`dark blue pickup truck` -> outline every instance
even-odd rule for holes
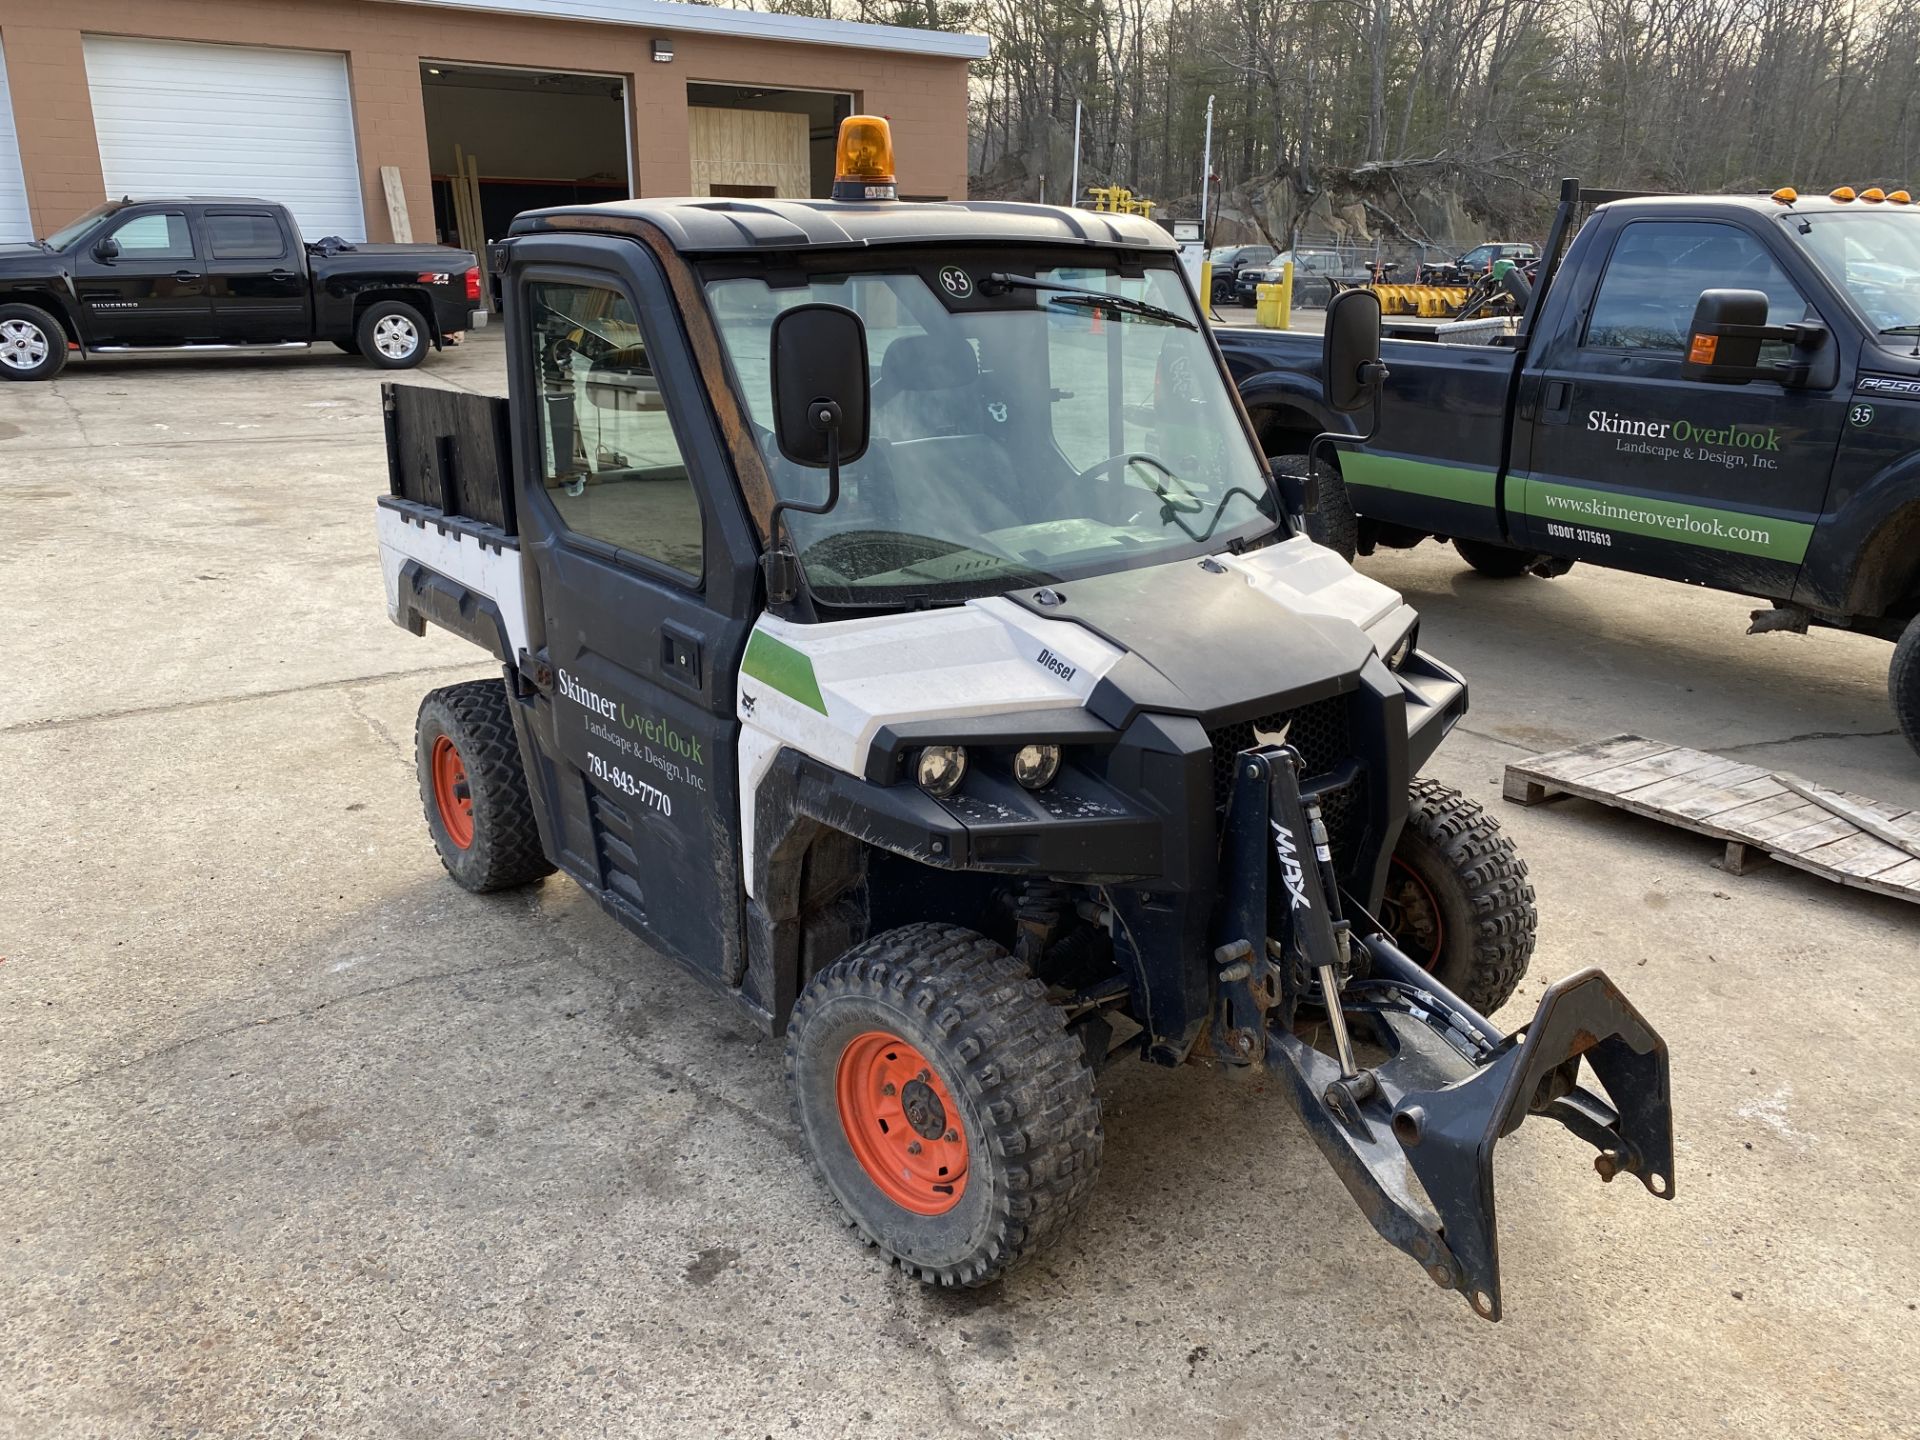
[[[1920,750],[1920,209],[1902,192],[1836,190],[1831,196],[1630,196],[1566,186],[1537,277],[1514,282],[1525,305],[1515,333],[1487,346],[1389,339],[1381,357],[1390,368],[1379,429],[1365,446],[1344,445],[1316,477],[1315,532],[1348,555],[1442,539],[1488,576],[1560,575],[1577,560],[1768,599],[1753,629],[1848,628],[1896,641],[1889,690],[1902,732]],[[1318,336],[1223,328],[1215,334],[1270,455],[1303,455],[1318,431],[1359,434],[1368,417],[1338,415],[1325,403]],[[1709,325],[1729,303],[1744,311],[1745,324]]]

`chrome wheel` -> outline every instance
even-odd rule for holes
[[[50,349],[50,342],[46,333],[35,323],[22,319],[10,319],[0,323],[0,363],[15,371],[29,371],[37,368],[46,361]]]
[[[390,360],[400,361],[410,358],[420,346],[420,331],[413,321],[401,315],[388,315],[379,319],[373,327],[373,344],[380,354]]]

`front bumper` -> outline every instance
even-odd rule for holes
[[[1603,1181],[1630,1172],[1662,1200],[1675,1196],[1669,1068],[1665,1043],[1603,973],[1589,968],[1549,987],[1529,1024],[1507,1036],[1403,954],[1368,915],[1348,923],[1315,804],[1301,792],[1298,758],[1290,748],[1243,751],[1223,836],[1223,907],[1215,957],[1222,964],[1211,1047],[1220,1056],[1265,1065],[1281,1077],[1309,1132],[1378,1233],[1417,1261],[1435,1283],[1462,1292],[1479,1316],[1496,1321],[1503,1311],[1491,1158],[1496,1144],[1533,1114],[1555,1119],[1596,1148],[1595,1166]],[[1301,1009],[1325,1019],[1337,1053],[1327,1054],[1300,1037]],[[1583,1061],[1605,1090],[1603,1095],[1581,1084]]]

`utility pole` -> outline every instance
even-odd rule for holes
[[[1076,207],[1079,203],[1080,188],[1079,183],[1081,142],[1082,102],[1076,98],[1073,147],[1072,176],[1069,194],[1066,202],[1069,207]]]
[[[1203,244],[1211,246],[1211,232],[1208,215],[1209,196],[1211,173],[1211,146],[1215,97],[1210,95],[1207,104],[1206,114],[1201,203],[1201,221]]]

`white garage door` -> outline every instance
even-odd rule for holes
[[[33,238],[17,141],[17,135],[7,81],[4,49],[0,47],[0,243],[28,240]]]
[[[265,198],[289,205],[308,239],[334,234],[353,240],[366,239],[346,61],[342,54],[89,36],[83,46],[107,195],[221,195]]]

